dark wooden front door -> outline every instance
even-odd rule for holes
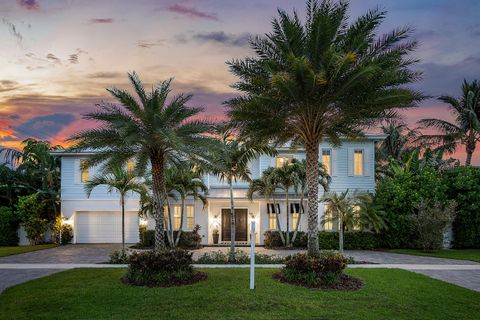
[[[247,215],[248,209],[235,209],[235,241],[247,241]],[[230,209],[222,209],[222,241],[231,241],[231,230],[230,213]]]

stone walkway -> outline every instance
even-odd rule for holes
[[[114,265],[104,264],[109,258],[110,252],[120,249],[122,245],[110,244],[103,244],[99,245],[71,245],[0,258],[0,294],[5,288],[67,269],[80,268],[98,268],[127,267],[124,265]],[[376,251],[346,251],[345,254],[352,257],[357,261],[367,262],[367,264],[360,264],[350,265],[349,268],[399,268],[419,273],[480,292],[480,263],[461,260],[456,260],[398,254]],[[285,256],[299,252],[303,250],[270,250],[258,246],[255,251],[262,254]],[[228,252],[228,247],[206,247],[192,252],[195,260],[204,253],[216,251]],[[195,265],[195,267],[238,268],[247,268],[248,265],[235,266],[231,265]],[[263,265],[258,267],[270,268],[281,267],[281,265]],[[237,249],[249,253],[250,247],[240,247]]]

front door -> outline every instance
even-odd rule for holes
[[[247,215],[248,209],[235,209],[235,241],[240,241],[247,242]],[[230,213],[230,209],[222,209],[222,241],[231,241],[231,228]]]

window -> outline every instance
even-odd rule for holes
[[[332,215],[330,211],[328,209],[328,205],[325,205],[324,208],[324,217],[326,221],[325,220],[324,226],[324,230],[327,231],[331,231],[333,230],[333,226]]]
[[[322,149],[322,164],[329,176],[330,174],[331,176],[331,150],[329,149]]]
[[[295,229],[299,221],[301,210],[300,203],[291,203],[290,206],[290,211],[292,215],[292,227]]]
[[[277,204],[277,208],[275,210],[275,207],[273,203],[269,203],[268,202],[267,207],[269,218],[269,229],[272,230],[276,230],[277,228],[277,219],[276,215],[279,211],[279,204]]]
[[[174,212],[173,219],[172,224],[173,222],[173,230],[179,230],[181,222],[181,206],[177,205],[175,205],[174,208]]]
[[[81,182],[84,183],[88,182],[89,178],[89,171],[88,160],[84,159],[83,158],[80,162],[81,176]]]
[[[194,207],[193,205],[189,205],[185,208],[187,208],[187,230],[193,230],[194,228],[195,222],[194,211]]]
[[[287,164],[292,162],[293,158],[293,156],[280,156],[276,158],[276,167],[279,168],[280,168]]]
[[[354,152],[354,175],[357,176],[362,176],[363,174],[363,160],[364,154],[362,149],[355,149]]]
[[[135,163],[134,160],[130,159],[129,161],[128,159],[127,166],[127,172],[130,174],[128,175],[132,175],[134,172]]]

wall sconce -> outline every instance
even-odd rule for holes
[[[140,226],[147,226],[148,222],[146,219],[140,218],[139,222]]]
[[[67,218],[63,216],[62,215],[62,220],[61,224],[64,225],[68,225],[73,226],[74,220],[73,221],[73,216],[69,218]]]
[[[256,214],[251,212],[249,213],[251,220],[256,220]]]

